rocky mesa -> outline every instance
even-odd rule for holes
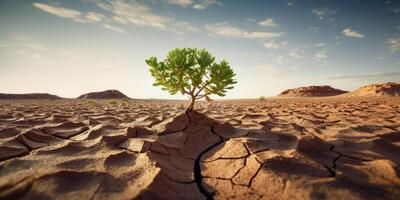
[[[0,93],[0,99],[62,99],[59,96],[46,93],[35,93],[17,94],[12,94]]]
[[[300,87],[286,90],[279,94],[280,97],[319,97],[330,96],[334,96],[346,93],[348,92],[338,89],[333,88],[330,86],[308,86],[306,87]]]
[[[117,90],[111,89],[113,90],[108,90],[97,92],[92,92],[84,94],[78,97],[78,99],[119,99],[130,98],[121,92]]]

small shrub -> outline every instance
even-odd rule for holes
[[[262,96],[257,99],[260,101],[265,101],[267,99],[263,96]]]
[[[86,102],[89,104],[94,105],[98,104],[95,102],[97,101],[91,100],[90,100]]]
[[[167,55],[166,59],[160,61],[155,57],[151,57],[145,61],[149,65],[151,74],[155,79],[154,86],[161,86],[162,90],[168,91],[172,96],[179,92],[183,95],[189,95],[192,101],[186,111],[193,111],[195,101],[202,98],[207,98],[211,95],[225,96],[227,90],[233,89],[233,85],[236,83],[234,71],[226,60],[216,62],[214,56],[204,49],[190,48],[177,48],[170,51]]]
[[[117,106],[118,105],[118,101],[116,100],[110,100],[108,103],[113,106]]]

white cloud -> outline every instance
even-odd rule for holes
[[[181,21],[175,21],[174,26],[179,30],[183,30],[187,31],[194,32],[198,31],[198,28],[194,26],[187,22]],[[181,32],[176,32],[179,33]],[[172,29],[171,31],[173,31]]]
[[[29,40],[24,38],[17,38],[15,42],[1,42],[0,40],[0,47],[12,47],[20,49],[22,48],[34,50],[45,50],[48,48],[44,46]]]
[[[313,59],[315,61],[322,62],[326,62],[326,61],[328,57],[326,53],[327,52],[321,51],[317,52],[316,52]]]
[[[364,38],[365,36],[363,34],[359,33],[358,32],[353,30],[349,28],[347,28],[342,31],[342,32],[345,36],[349,37]]]
[[[194,5],[193,6],[194,9],[203,10],[210,6],[214,4],[222,6],[221,5],[223,4],[217,0],[200,0],[200,2],[199,2]]]
[[[60,7],[52,6],[47,4],[41,3],[33,3],[33,6],[37,7],[37,8],[54,15],[64,18],[68,18],[79,21],[80,15],[81,17],[81,12],[80,12],[76,10],[68,9]]]
[[[288,7],[289,6],[293,6],[295,4],[291,2],[287,2]]]
[[[146,26],[160,29],[164,30],[168,28],[167,27],[168,19],[164,17],[157,15],[153,14],[150,8],[135,1],[113,0],[112,1],[102,2],[98,2],[97,5],[101,8],[108,11],[112,12],[114,14],[120,19],[133,24],[141,26]]]
[[[85,16],[86,19],[93,22],[100,22],[106,17],[102,14],[93,12],[88,12]]]
[[[125,31],[123,29],[116,27],[113,26],[108,24],[103,24],[103,27],[110,30],[121,33],[125,33]]]
[[[64,8],[62,7],[58,7],[42,3],[33,3],[33,6],[37,7],[39,9],[59,17],[63,18],[67,18],[71,19],[76,22],[85,23],[95,23],[100,25],[107,29],[117,32],[122,33],[124,32],[123,29],[112,26],[108,24],[106,24],[102,22],[105,17],[107,17],[99,13],[93,12],[83,13],[79,11],[71,9]]]
[[[267,41],[269,42],[264,43],[264,47],[272,49],[280,48],[281,46],[278,44],[272,41]]]
[[[171,31],[177,33],[182,33],[186,31],[191,31],[198,30],[187,22],[180,21],[175,19],[171,17],[155,14],[152,9],[144,4],[140,3],[136,1],[116,0],[112,0],[105,2],[97,2],[97,6],[101,8],[114,14],[114,19],[118,22],[125,24],[133,24],[138,26],[149,27],[167,31]]]
[[[321,20],[328,19],[329,21],[333,21],[335,19],[332,16],[336,14],[339,11],[336,9],[332,9],[325,7],[327,8],[318,9],[314,9],[313,8],[312,13],[316,16]]]
[[[167,3],[172,4],[178,5],[184,7],[186,7],[193,4],[194,3],[193,0],[168,0]]]
[[[278,26],[277,22],[276,24],[274,20],[275,19],[270,18],[268,19],[266,19],[259,22],[260,27],[261,26],[272,27]]]
[[[304,57],[300,54],[304,54],[305,51],[301,49],[297,48],[292,48],[288,50],[289,52],[288,51],[288,56],[292,57],[296,59],[302,58]]]
[[[353,75],[341,75],[329,77],[327,77],[328,79],[341,80],[355,80],[378,81],[395,81],[399,80],[400,76],[400,72],[398,71],[392,71],[394,72],[380,73],[363,74]]]
[[[214,34],[230,38],[238,38],[259,39],[263,39],[274,38],[279,37],[284,35],[284,33],[282,32],[249,32],[236,27],[221,23],[217,24],[211,25],[205,25],[205,29]]]
[[[322,42],[317,44],[316,43],[315,47],[321,47],[326,46],[326,44]]]
[[[280,48],[287,45],[287,41],[282,42],[278,43],[279,42],[274,42],[273,40],[269,40],[271,41],[266,41],[268,42],[264,43],[264,46],[265,48],[274,49]]]
[[[288,56],[290,56],[294,58],[301,58],[303,57],[295,52],[290,52],[289,51]]]
[[[286,61],[288,60],[284,58],[286,57],[283,55],[277,55],[272,58],[272,59],[275,63],[280,65],[281,64],[282,64]]]
[[[392,54],[393,53],[400,51],[400,37],[394,37],[392,38],[388,38],[386,42],[389,46],[391,50]]]

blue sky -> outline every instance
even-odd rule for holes
[[[109,89],[117,89],[134,98],[185,98],[180,96],[172,96],[158,88],[152,86],[153,79],[150,75],[144,60],[152,55],[163,59],[170,49],[177,47],[196,47],[208,49],[218,60],[226,57],[237,74],[238,83],[234,89],[228,92],[227,98],[250,98],[262,96],[273,96],[288,88],[311,85],[330,85],[339,89],[352,90],[369,83],[391,81],[400,81],[400,1],[364,0],[310,0],[306,1],[292,0],[149,0],[114,0],[102,1],[98,0],[64,1],[60,0],[34,1],[0,0],[0,92],[13,93],[40,92],[49,92],[65,97],[75,97],[85,92]]]

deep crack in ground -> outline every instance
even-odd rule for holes
[[[214,195],[214,192],[211,192],[206,189],[202,183],[202,179],[203,179],[201,171],[201,166],[200,160],[201,162],[201,157],[206,153],[214,148],[220,144],[224,142],[223,138],[216,133],[215,132],[213,129],[215,127],[212,127],[211,130],[213,133],[219,137],[219,141],[210,146],[199,154],[195,160],[194,167],[194,178],[197,185],[200,191],[208,200],[212,200]]]

